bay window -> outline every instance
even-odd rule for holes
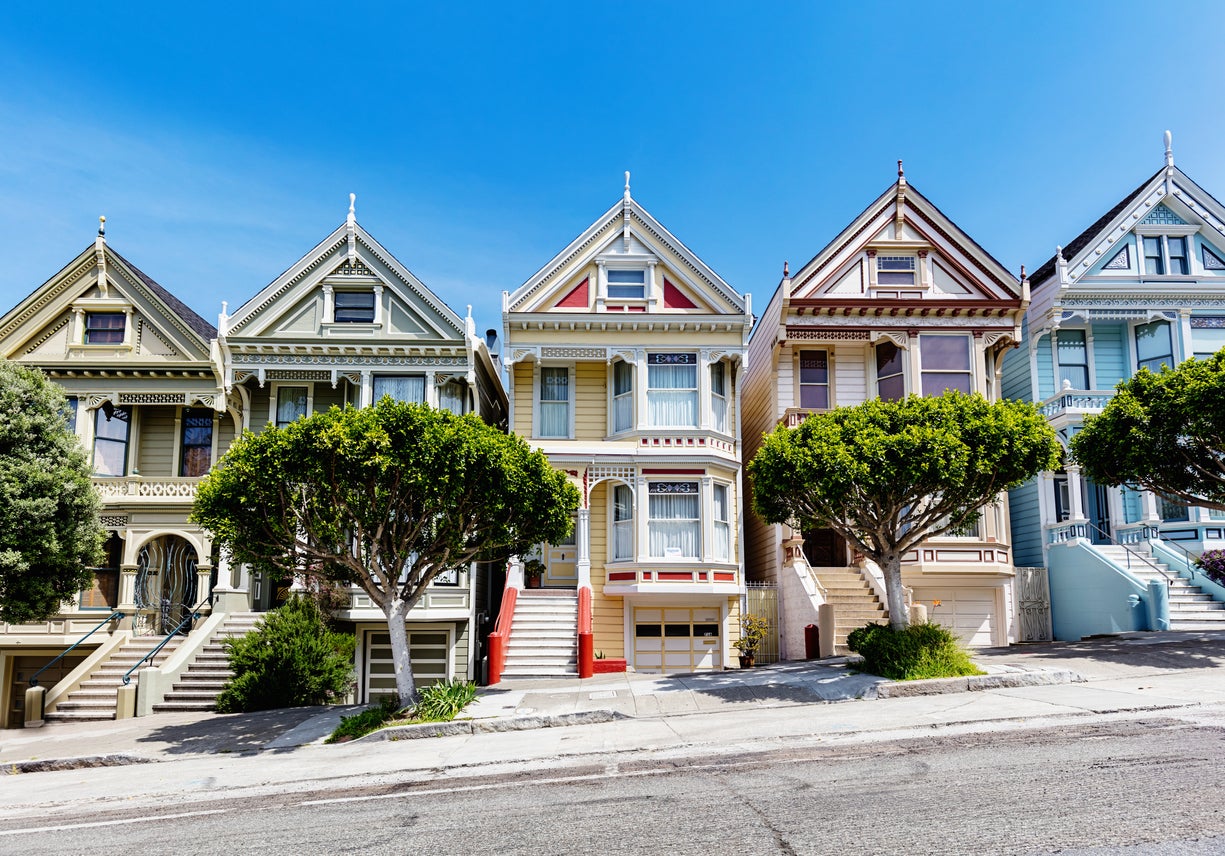
[[[113,407],[108,404],[98,408],[95,412],[94,453],[94,475],[105,477],[121,477],[126,475],[130,432],[131,412],[127,407]]]
[[[180,476],[187,477],[198,477],[206,474],[211,466],[214,418],[213,411],[205,408],[185,408],[182,415],[181,436],[181,453]]]
[[[626,485],[616,485],[612,487],[613,503],[613,544],[612,557],[614,561],[633,559],[633,494],[631,488]]]
[[[620,361],[613,364],[613,422],[612,429],[614,433],[630,429],[633,424],[633,381],[634,367],[629,363]]]
[[[568,367],[541,367],[540,372],[539,397],[539,436],[547,438],[565,438],[570,436],[570,375]]]
[[[715,561],[729,561],[730,551],[730,520],[729,491],[727,485],[715,484],[713,488],[713,531],[714,535],[713,556]]]
[[[1089,378],[1086,335],[1084,330],[1060,330],[1056,332],[1057,354],[1059,369],[1059,382],[1061,387],[1065,380],[1069,382],[1072,389],[1087,390],[1091,388]]]
[[[827,352],[823,350],[800,351],[799,362],[800,408],[824,410],[829,408],[829,381]]]
[[[1135,328],[1137,369],[1147,368],[1151,371],[1158,372],[1163,364],[1174,367],[1170,324],[1166,321],[1155,321],[1150,323],[1140,325]]]
[[[677,558],[698,559],[700,554],[700,499],[697,481],[691,482],[654,482],[649,485],[648,510],[648,550],[650,558]]]
[[[648,354],[648,383],[647,396],[649,424],[654,427],[698,427],[697,356],[691,353],[666,353],[662,354]]]
[[[939,396],[947,390],[955,390],[969,394],[973,388],[971,368],[970,340],[969,336],[924,334],[919,337],[921,372],[921,393],[926,396]]]
[[[712,424],[714,430],[726,433],[728,429],[727,424],[728,408],[725,366],[721,361],[710,364]]]
[[[385,395],[401,402],[422,404],[426,402],[425,379],[424,375],[376,375],[373,379],[373,402],[379,402]]]
[[[904,380],[902,351],[893,342],[885,341],[878,344],[875,350],[877,373],[877,394],[880,399],[886,401],[900,400],[905,397],[905,384]]]

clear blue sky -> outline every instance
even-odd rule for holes
[[[1032,270],[1162,165],[1162,131],[1173,130],[1176,163],[1218,198],[1225,198],[1225,112],[1219,104],[1225,5],[1218,2],[732,3],[314,3],[185,4],[135,2],[7,4],[0,11],[0,312],[9,309],[91,243],[102,213],[111,245],[213,322],[223,299],[239,306],[342,222],[354,191],[359,222],[460,314],[471,302],[479,327],[499,325],[501,290],[513,290],[620,197],[623,170],[631,169],[634,197],[760,310],[776,286],[784,259],[805,262],[894,180],[898,157],[914,185],[1015,273],[1023,262]]]

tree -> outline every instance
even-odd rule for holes
[[[1059,445],[1053,432],[1032,404],[1013,401],[988,403],[982,396],[948,392],[939,397],[911,396],[893,403],[877,400],[811,415],[792,430],[782,426],[769,435],[749,466],[755,511],[769,523],[787,523],[795,528],[828,527],[839,533],[883,570],[891,625],[898,630],[908,625],[901,578],[901,557],[926,539],[974,524],[983,505],[994,501],[999,494],[1058,464]]]
[[[1100,415],[1086,419],[1084,428],[1071,439],[1073,457],[1093,481],[1103,485],[1141,488],[1188,503],[1225,511],[1225,349],[1206,360],[1188,360],[1175,369],[1164,366],[1158,374],[1146,368],[1116,387],[1117,393]]]
[[[405,706],[416,698],[404,620],[432,582],[442,571],[467,569],[474,560],[502,561],[541,542],[559,543],[568,533],[578,504],[578,490],[537,451],[470,414],[464,416],[385,398],[370,408],[338,408],[240,438],[199,486],[192,514],[238,562],[269,563],[289,574],[308,572],[333,581],[359,585],[382,610],[388,622],[398,695]]]
[[[62,603],[93,582],[90,567],[101,561],[104,533],[98,519],[100,500],[93,486],[87,458],[66,422],[66,401],[62,391],[37,371],[0,359],[0,620],[11,623],[39,622],[56,613]]]

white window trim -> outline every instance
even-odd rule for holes
[[[793,407],[799,409],[803,408],[801,384],[801,360],[803,352],[815,352],[820,351],[826,353],[826,365],[827,379],[825,385],[827,392],[827,409],[833,410],[836,406],[834,394],[834,348],[829,346],[819,347],[801,347],[797,346],[794,350],[792,364],[794,382],[793,387]],[[880,342],[873,343],[873,349],[867,364],[874,368],[875,364],[875,348]],[[875,373],[873,372],[873,384],[875,384]],[[808,384],[808,386],[819,386],[819,384]],[[905,372],[903,368],[903,377]]]
[[[880,376],[877,368],[876,355],[877,348],[885,344],[893,344],[898,350],[900,355],[901,377],[903,386],[902,399],[913,392],[915,386],[911,379],[916,368],[912,364],[917,358],[917,349],[911,348],[907,345],[901,345],[886,336],[877,340],[869,343],[867,362],[871,383],[872,398],[880,398],[879,385]],[[795,393],[798,397],[798,382],[796,382],[797,391]]]
[[[543,362],[534,362],[533,367],[533,399],[532,403],[533,423],[533,439],[552,440],[575,439],[576,415],[576,368],[574,364]],[[568,434],[564,437],[542,437],[541,432],[541,372],[542,368],[566,368],[568,372]]]
[[[277,425],[277,407],[279,390],[283,387],[291,388],[300,387],[305,387],[307,391],[307,399],[306,416],[310,416],[314,411],[313,381],[273,381],[269,383],[269,424]]]
[[[636,430],[638,426],[638,409],[637,393],[639,382],[638,362],[622,359],[618,359],[609,364],[607,375],[607,388],[608,392],[607,403],[608,410],[607,429],[609,435],[625,434]],[[623,429],[617,429],[615,421],[615,404],[618,397],[615,391],[615,376],[616,368],[620,363],[629,366],[631,378],[631,388],[627,394],[630,402],[630,417],[628,426]]]
[[[606,493],[607,510],[606,517],[606,564],[621,564],[637,562],[639,558],[638,548],[639,493],[631,483],[619,481],[609,481]],[[631,517],[629,521],[630,537],[631,543],[628,557],[615,557],[616,530],[615,505],[615,491],[616,487],[624,487],[630,491],[631,499]]]
[[[1168,225],[1150,224],[1135,228],[1136,240],[1137,269],[1141,277],[1153,277],[1181,279],[1199,275],[1202,266],[1197,260],[1196,246],[1193,237],[1199,230],[1198,226],[1188,225]],[[1170,262],[1168,237],[1182,237],[1186,240],[1187,265],[1189,271],[1185,274],[1173,274],[1169,272]],[[1144,245],[1144,238],[1160,238],[1163,263],[1166,273],[1147,272],[1147,262]]]
[[[953,332],[923,332],[917,339],[918,347],[911,349],[917,380],[914,390],[917,394],[926,395],[923,391],[923,379],[926,372],[949,374],[966,374],[970,381],[969,385],[970,393],[981,392],[978,382],[978,362],[974,337],[969,334]],[[922,341],[923,337],[959,338],[966,342],[969,365],[968,370],[946,370],[932,369],[924,370],[922,363]]]
[[[710,430],[712,419],[710,411],[710,393],[709,356],[704,352],[696,352],[690,349],[650,349],[644,353],[641,367],[638,377],[641,381],[640,387],[642,391],[640,418],[640,428],[655,431],[683,431]],[[687,354],[695,356],[696,389],[697,401],[696,424],[688,426],[660,426],[650,422],[650,401],[649,394],[652,389],[649,384],[650,356],[654,354]]]
[[[385,289],[383,285],[345,285],[339,286],[329,283],[323,283],[322,288],[324,312],[322,322],[326,327],[355,328],[382,328],[387,313],[384,308],[384,297]],[[368,322],[346,321],[335,320],[336,300],[336,293],[364,293],[372,292],[374,296],[374,313],[373,320]]]

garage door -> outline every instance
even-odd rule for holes
[[[634,669],[641,672],[687,672],[722,669],[720,626],[720,611],[718,607],[693,609],[681,608],[634,608]]]
[[[408,634],[414,682],[419,687],[435,683],[449,677],[450,630],[446,628],[424,630],[410,630]],[[364,701],[374,701],[377,697],[396,694],[394,665],[388,632],[372,632],[367,635]]]
[[[914,588],[914,602],[927,606],[929,620],[948,627],[969,647],[990,647],[995,645],[994,634],[997,620],[996,611],[996,590],[988,588]],[[936,600],[940,602],[938,606],[932,606]]]

